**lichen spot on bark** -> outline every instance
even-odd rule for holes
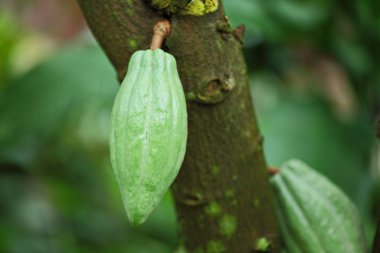
[[[136,39],[132,38],[130,38],[129,40],[128,38],[128,43],[131,49],[136,50],[138,49],[138,44]]]
[[[221,168],[219,166],[215,165],[211,167],[211,172],[213,176],[218,176],[220,174]]]
[[[186,100],[189,101],[193,101],[197,99],[197,95],[193,92],[192,91],[185,93]]]
[[[269,240],[265,237],[261,237],[258,239],[257,240],[255,244],[255,250],[261,252],[268,252],[270,245],[271,244]]]
[[[201,16],[205,14],[205,6],[202,0],[192,0],[185,8],[179,11],[179,14],[182,15],[186,15]]]
[[[214,201],[212,202],[208,205],[205,208],[205,213],[210,216],[214,216],[213,217],[217,216],[221,214],[222,210],[220,206],[217,202]]]
[[[255,199],[254,201],[254,205],[255,207],[259,207],[260,205],[261,204],[259,199]]]
[[[204,2],[205,8],[205,13],[210,13],[216,11],[218,8],[219,1],[217,0],[205,0],[205,4]]]
[[[234,189],[230,189],[225,192],[225,197],[228,198],[234,198],[235,196],[235,190]]]
[[[150,0],[151,4],[154,8],[159,9],[159,10],[168,8],[172,2],[172,0]]]
[[[226,250],[225,246],[222,241],[216,240],[210,240],[207,244],[207,246],[206,253],[222,253],[226,252]]]
[[[231,215],[225,215],[220,219],[219,224],[220,234],[229,238],[236,232],[237,226],[237,222],[235,217]]]

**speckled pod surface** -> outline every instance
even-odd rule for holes
[[[127,75],[123,81],[116,97],[111,116],[110,151],[113,170],[121,192],[123,203],[130,221],[135,226],[143,223],[159,203],[179,172],[185,153],[187,138],[187,118],[186,103],[183,89],[178,74],[175,58],[161,49],[153,50],[138,51],[133,54],[130,61]]]
[[[277,210],[280,223],[281,233],[285,243],[288,252],[295,253],[364,253],[368,252],[362,225],[357,209],[344,193],[325,177],[318,173],[302,162],[297,160],[292,160],[282,165],[279,173],[272,177],[271,182],[274,189]]]

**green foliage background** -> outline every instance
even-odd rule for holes
[[[172,252],[178,247],[177,228],[173,203],[169,193],[147,223],[137,229],[132,229],[128,224],[110,165],[108,150],[108,133],[110,112],[118,86],[115,72],[101,50],[92,42],[76,42],[66,46],[48,59],[22,75],[13,73],[10,64],[21,30],[0,11],[0,129],[0,246],[0,252],[18,253],[93,252],[151,252],[160,253]],[[380,52],[377,47],[380,41],[380,5],[378,1],[276,0],[224,0],[232,25],[246,24],[245,54],[249,68],[252,92],[260,126],[265,139],[265,152],[269,166],[277,166],[291,158],[299,158],[326,175],[344,190],[357,205],[366,224],[367,235],[370,240],[373,235],[376,208],[379,202],[378,177],[380,150],[374,137],[373,122],[380,105]],[[339,84],[336,89],[331,88],[335,83]]]

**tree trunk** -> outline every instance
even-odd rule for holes
[[[173,189],[183,245],[188,253],[223,253],[279,252],[279,246],[274,206],[262,149],[262,138],[258,130],[248,86],[248,80],[242,49],[243,27],[232,30],[221,5],[217,12],[200,17],[182,16],[171,16],[173,32],[167,40],[164,49],[175,56],[187,99],[189,134],[186,157],[178,177],[173,185]],[[89,25],[98,41],[105,51],[118,73],[119,81],[124,77],[131,54],[138,49],[147,49],[152,35],[152,27],[161,17],[160,13],[146,6],[143,1],[121,0],[98,0],[94,1],[78,0]],[[257,244],[266,240],[271,243],[267,251]]]

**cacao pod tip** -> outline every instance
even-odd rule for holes
[[[144,217],[145,216],[134,216],[132,217],[128,216],[129,220],[130,220],[131,226],[135,228],[141,225],[147,220],[148,216]]]
[[[160,201],[161,198],[158,197],[154,195],[152,196],[147,196],[139,195],[139,193],[136,193],[136,198],[129,196],[129,203],[127,200],[124,205],[127,215],[128,219],[133,227],[137,227],[144,223],[149,217],[157,205]],[[154,199],[153,201],[151,200]]]

